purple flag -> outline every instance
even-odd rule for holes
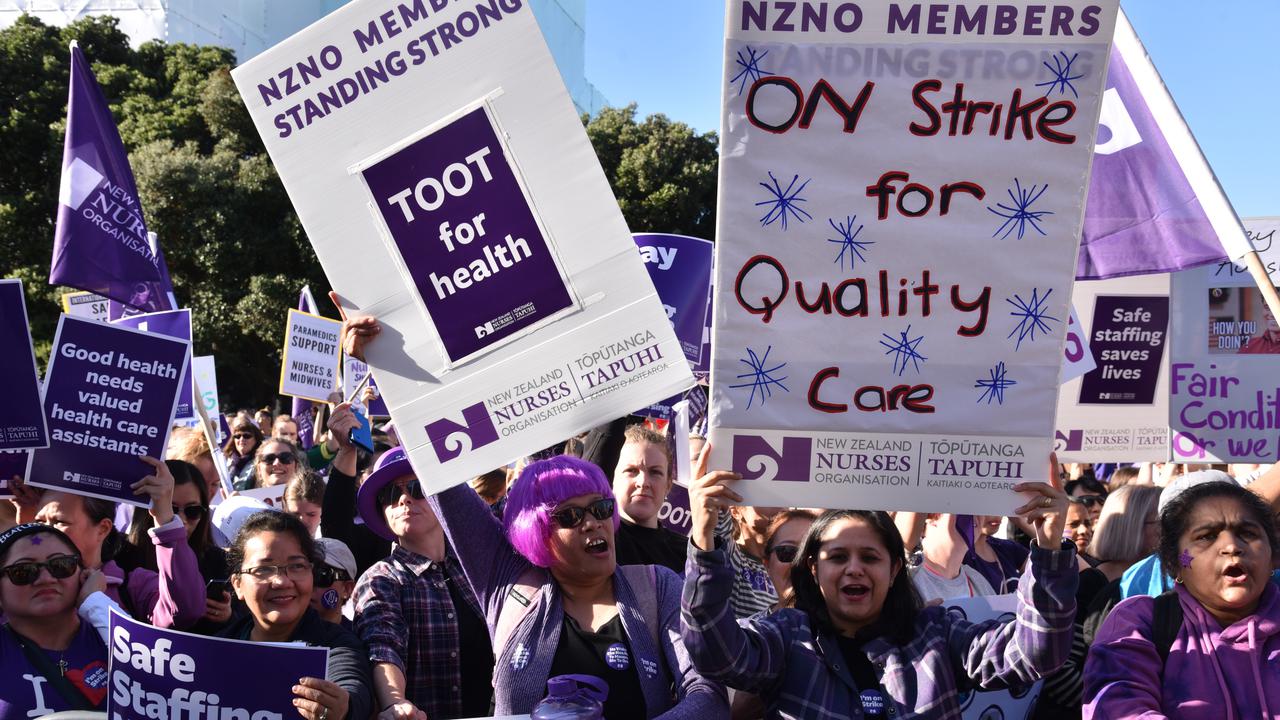
[[[80,48],[72,42],[67,119],[56,230],[49,282],[91,291],[146,312],[173,309],[168,275],[150,242],[128,158],[105,99]]]
[[[1118,16],[1108,75],[1108,88],[1104,93],[1077,270],[1077,279],[1094,279],[1175,271],[1245,254],[1251,249],[1241,226],[1190,131],[1123,12]]]
[[[111,324],[127,327],[144,332],[166,336],[188,342],[192,342],[192,332],[191,311],[186,309],[155,313],[133,314],[118,320],[112,320]],[[187,368],[182,377],[181,390],[175,414],[175,420],[197,419],[198,415],[194,407],[194,399],[191,362],[188,358]]]
[[[291,415],[296,421],[298,432],[298,440],[303,450],[310,449],[314,443],[314,433],[315,405],[313,401],[295,397],[292,399]],[[304,286],[300,292],[297,309],[315,315],[319,314],[309,286]]]
[[[15,450],[49,446],[49,436],[40,393],[40,379],[33,350],[21,281],[16,279],[2,279],[0,283],[0,378],[4,379],[6,394],[4,410],[0,411],[0,450]]]

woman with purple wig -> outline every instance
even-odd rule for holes
[[[631,718],[728,718],[725,691],[695,671],[679,637],[680,578],[668,568],[650,565],[618,567],[615,561],[615,535],[619,522],[610,484],[598,466],[572,457],[562,456],[529,464],[509,492],[503,523],[499,523],[476,493],[463,484],[431,498],[432,504],[483,607],[493,636],[496,659],[494,676],[496,715],[527,713],[546,693],[547,678],[568,674],[591,674],[606,680],[610,688],[603,714],[612,720]]]

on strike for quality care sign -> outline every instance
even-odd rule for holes
[[[711,427],[712,465],[744,474],[740,488],[750,504],[990,513],[1009,511],[1023,502],[1010,488],[1021,481],[1045,480],[1079,238],[1117,1],[1065,0],[1047,8],[1030,2],[905,3],[804,3],[804,13],[783,3],[727,2],[712,362]]]
[[[289,309],[279,389],[280,394],[328,403],[328,395],[338,389],[338,377],[340,357],[341,322],[291,309]]]
[[[449,119],[417,140],[370,164],[361,171],[384,223],[392,238],[425,306],[449,358],[454,364],[501,344],[507,339],[544,323],[575,305],[551,244],[537,220],[484,104]]]

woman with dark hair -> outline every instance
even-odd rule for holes
[[[1055,669],[1066,657],[1071,641],[1077,573],[1074,547],[1061,541],[1067,501],[1064,492],[1046,483],[1020,483],[1012,489],[1032,496],[1018,511],[1036,531],[1028,571],[1020,579],[1016,620],[970,623],[939,607],[923,608],[906,572],[907,559],[901,535],[887,512],[853,510],[827,511],[816,520],[805,537],[791,571],[794,607],[736,622],[729,607],[733,576],[720,540],[713,535],[715,514],[741,497],[728,485],[740,476],[725,470],[702,475],[691,487],[692,543],[684,593],[684,639],[697,669],[731,687],[760,694],[771,718],[888,716],[960,717],[958,693],[961,688],[991,689],[1029,684]]]
[[[292,480],[309,472],[306,454],[292,442],[278,438],[269,438],[259,445],[255,455],[254,464],[255,472],[246,485],[235,485],[236,490],[240,490],[285,485]]]
[[[251,616],[233,623],[220,634],[225,637],[260,642],[289,642],[329,648],[327,678],[303,677],[293,689],[298,714],[309,720],[368,720],[373,710],[371,680],[364,646],[350,631],[337,624],[324,621],[311,606],[315,566],[324,561],[306,527],[295,516],[275,511],[262,511],[248,518],[241,526],[228,552],[228,562],[232,570],[232,584],[236,594],[248,607]]]
[[[263,431],[246,412],[241,412],[231,422],[231,437],[224,446],[223,451],[228,461],[230,475],[234,487],[241,489],[250,489],[254,473],[254,461],[257,450],[264,438]]]
[[[1175,578],[1175,589],[1157,597],[1135,596],[1119,603],[1100,627],[1085,665],[1084,718],[1162,717],[1186,719],[1213,718],[1270,718],[1280,711],[1280,679],[1271,663],[1280,650],[1280,592],[1270,580],[1280,542],[1273,513],[1264,501],[1249,490],[1227,482],[1207,482],[1188,488],[1165,505],[1160,517],[1161,532],[1158,553],[1162,569]]]

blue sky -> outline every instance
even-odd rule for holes
[[[1126,0],[1124,8],[1240,216],[1280,215],[1280,87],[1280,56],[1274,51],[1276,27],[1280,27],[1280,0]],[[586,30],[586,71],[588,77],[614,106],[637,101],[641,115],[660,112],[702,131],[718,131],[724,6],[720,0],[588,0]]]

